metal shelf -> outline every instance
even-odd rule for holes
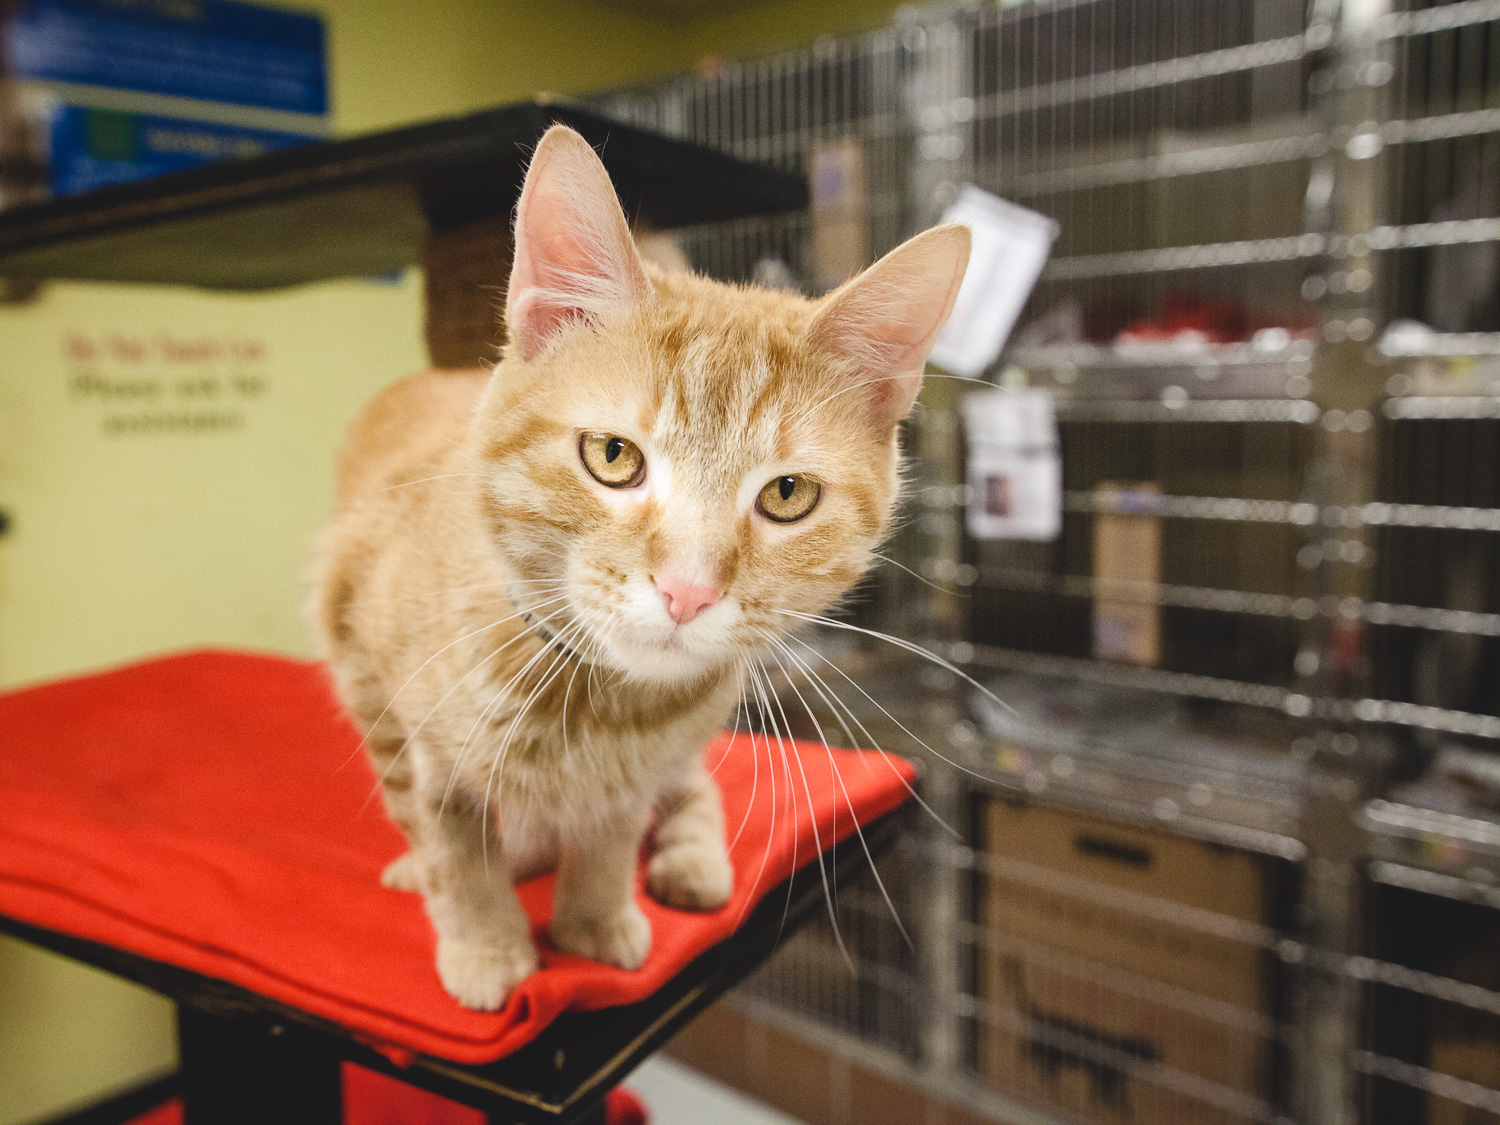
[[[1050,655],[989,645],[977,645],[961,642],[949,648],[950,658],[958,663],[981,669],[1031,673],[1040,676],[1067,678],[1104,686],[1284,711],[1295,693],[1281,687],[1083,658]]]
[[[1314,259],[1323,256],[1329,249],[1328,239],[1323,234],[1308,234],[1069,256],[1052,259],[1042,272],[1043,281],[1069,281],[1215,268],[1236,267]],[[1400,239],[1400,233],[1393,233],[1392,238]]]
[[[613,121],[576,107],[535,101],[350,139],[298,146],[249,160],[224,162],[7,210],[0,217],[0,276],[36,280],[65,279],[183,284],[231,290],[259,290],[333,278],[385,274],[420,262],[426,235],[508,215],[516,202],[529,152],[554,121],[573,126],[599,151],[627,210],[662,228],[803,209],[808,198],[802,178]]]
[[[1376,349],[1379,356],[1389,359],[1422,359],[1478,357],[1500,355],[1500,333],[1449,333],[1427,332],[1412,338],[1404,338],[1399,335],[1381,340]]]
[[[1476,420],[1500,418],[1500,396],[1431,396],[1390,398],[1385,401],[1383,411],[1386,417],[1393,420],[1418,419],[1441,419]]]
[[[949,740],[965,753],[961,763],[994,790],[1021,794],[1294,861],[1306,855],[1297,833],[1305,772],[1287,737],[1284,748],[1193,730],[1166,727],[1134,730],[1113,723],[1108,731],[1084,723],[1080,728],[1032,721],[1001,713],[992,701],[971,692],[970,700],[975,722],[965,725]],[[1209,690],[1226,682],[1164,673],[1139,677],[1110,677],[1108,666],[1095,665],[1096,676],[1067,676],[1090,661],[1070,661],[1072,669],[1061,668],[1062,658],[1037,657],[1008,682],[1045,686],[1049,671],[1131,694],[1144,701],[1161,695],[1156,680],[1180,689],[1177,695],[1225,700]],[[1288,694],[1270,687],[1261,689],[1267,698],[1232,701],[1270,710],[1271,696]],[[984,649],[974,664],[995,665],[996,649]],[[1007,697],[1005,681],[988,680],[999,699]]]
[[[1500,614],[1363,600],[1357,597],[1324,596],[1316,598],[1286,594],[1198,587],[1164,583],[1101,580],[1082,575],[1061,575],[997,566],[978,567],[977,583],[1011,592],[1044,593],[1077,598],[1105,597],[1123,602],[1308,621],[1318,618],[1366,622],[1372,625],[1410,628],[1479,636],[1500,636]]]
[[[1010,739],[991,743],[992,765],[977,771],[993,790],[1018,794],[1135,823],[1155,825],[1180,834],[1300,863],[1308,849],[1297,836],[1300,803],[1292,786],[1280,792],[1249,793],[1215,786],[1229,781],[1225,775],[1177,764],[1149,762],[1124,752],[1097,751],[1059,740],[1038,739],[1036,743]]]
[[[1472,900],[1500,909],[1500,818],[1453,814],[1387,800],[1372,800],[1362,810],[1361,823],[1370,836],[1371,876],[1378,881],[1444,896]]]
[[[1099,400],[1060,401],[1055,405],[1058,419],[1065,422],[1192,423],[1259,423],[1311,425],[1321,420],[1322,412],[1315,403],[1302,399],[1191,399],[1185,394],[1171,394],[1172,387],[1163,392],[1163,401]]]
[[[1143,402],[1179,410],[1195,402],[1282,400],[1296,401],[1308,390],[1314,342],[1289,337],[1272,343],[1212,345],[1186,347],[1170,344],[1081,345],[1010,348],[1004,363],[1025,369],[1033,384],[1052,390],[1062,404],[1098,401]]]

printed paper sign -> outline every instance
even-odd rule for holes
[[[943,222],[960,222],[970,227],[973,237],[972,255],[953,311],[931,354],[931,361],[949,372],[970,377],[978,376],[997,359],[1041,272],[1060,228],[1053,219],[968,185],[943,215]]]
[[[968,452],[968,481],[970,486],[967,519],[970,534],[977,539],[1052,540],[1061,532],[1061,465],[1052,395],[1046,390],[997,390],[972,393],[963,402]]]

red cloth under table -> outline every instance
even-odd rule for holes
[[[497,1014],[465,1010],[444,992],[433,968],[433,936],[417,895],[382,889],[377,880],[383,866],[402,852],[405,841],[384,816],[374,777],[319,665],[262,655],[200,650],[0,696],[0,915],[115,947],[233,983],[338,1023],[395,1057],[412,1050],[466,1063],[492,1062],[528,1042],[564,1010],[601,1008],[640,1001],[729,933],[755,902],[831,842],[853,834],[850,810],[864,823],[902,804],[913,768],[896,758],[787,742],[785,763],[775,740],[720,737],[707,751],[724,796],[736,875],[732,903],[711,915],[672,910],[637,892],[655,937],[644,968],[630,973],[555,951],[546,943],[553,877],[541,877],[518,888],[542,953],[542,966]]]

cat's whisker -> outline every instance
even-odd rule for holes
[[[400,748],[380,774],[361,808],[361,813],[368,807],[423,728],[436,712],[457,689],[489,661],[525,634],[519,633],[482,657],[451,685],[404,740]],[[372,723],[371,732],[376,727]]]
[[[795,814],[795,793],[791,780],[789,764],[786,759],[785,746],[771,708],[769,694],[766,687],[764,668],[752,657],[747,665],[757,700],[757,709],[762,718],[762,737],[766,748],[769,774],[772,787],[772,818],[767,837],[767,845],[774,837],[775,816],[790,799],[793,831],[793,856],[799,853],[797,838],[799,828]],[[781,763],[786,783],[781,800],[776,797],[776,759],[772,752],[771,739],[775,738],[780,751]],[[763,853],[763,862],[752,890],[752,898],[765,866]],[[782,927],[789,907],[791,885],[788,886],[789,896],[784,911]]]
[[[944,755],[932,747],[903,724],[831,659],[806,642],[794,637],[806,649],[814,654],[836,672],[888,718],[915,743],[938,759],[960,771],[981,780],[986,780],[983,775]],[[960,835],[933,813],[936,820],[956,836]]]
[[[771,816],[766,841],[766,846],[761,849],[762,855],[760,864],[746,900],[736,921],[736,929],[741,924],[753,901],[764,873],[769,856],[769,844],[775,837],[775,824],[778,806],[776,791],[775,763],[771,758],[769,737],[764,730],[760,733],[767,749],[768,771],[771,787]],[[752,688],[758,695],[760,691],[759,679],[754,666],[747,661],[746,668],[751,680]],[[761,706],[761,713],[764,717],[768,712]],[[798,852],[794,843],[793,856]]]
[[[455,587],[377,599],[359,598],[352,598],[348,604],[357,608],[369,606],[390,604],[398,602],[443,596],[452,593],[483,589],[490,589],[503,585],[503,582],[489,582]]]
[[[517,729],[535,701],[546,688],[558,678],[570,657],[569,645],[584,628],[575,621],[558,633],[558,643],[561,650],[516,713],[495,756],[485,788],[485,801],[487,806],[492,782],[497,782],[495,806],[497,818],[500,814],[503,791],[503,764]]]
[[[607,666],[604,640],[613,634],[618,624],[599,608],[584,604],[577,604],[574,611],[576,616],[588,626],[582,633],[585,661],[590,667],[585,681],[586,693],[591,713],[597,718],[598,714],[593,695],[594,679],[597,668]]]
[[[575,665],[564,692],[561,713],[561,729],[565,759],[571,755],[571,750],[569,742],[568,717],[568,706],[572,690],[578,674],[586,661],[580,659]]]
[[[598,713],[594,697],[594,679],[596,670],[599,662],[595,661],[590,663],[589,673],[586,678],[586,695],[589,705],[591,714],[597,719]]]
[[[892,761],[889,753],[881,746],[852,709],[807,662],[799,657],[783,642],[778,641],[786,652],[799,666],[839,720],[852,745],[860,743],[845,724],[842,712],[847,712],[849,718],[860,730],[864,743],[879,753],[889,769],[902,783],[909,796],[943,828],[956,839],[962,839],[962,834],[941,818],[925,801]],[[803,640],[791,638],[844,674],[830,659]]]
[[[534,700],[559,676],[569,660],[578,660],[572,648],[579,643],[586,631],[583,623],[575,619],[559,630],[554,639],[555,657],[513,720],[502,745],[502,752],[509,743],[517,727]],[[574,675],[578,668],[575,663]],[[564,709],[567,704],[564,696]]]
[[[796,792],[786,746],[781,736],[781,727],[776,721],[776,717],[769,705],[775,694],[770,683],[770,677],[763,662],[757,658],[755,662],[761,672],[760,691],[765,714],[775,733],[786,782],[786,791],[790,805],[793,828],[793,856],[799,853],[798,840],[799,825],[796,817]],[[783,916],[778,928],[776,943],[779,944],[789,912],[793,887],[789,880],[787,897],[784,903]],[[825,897],[827,894],[826,877],[824,881]],[[818,850],[821,870],[821,849]]]
[[[547,546],[541,543],[514,543],[515,556],[520,559],[532,555],[540,555],[559,560],[565,563],[569,561],[567,551]]]
[[[503,789],[503,765],[515,732],[539,693],[551,682],[551,673],[566,656],[565,647],[556,657],[540,681],[517,711],[492,761],[484,792],[483,806],[485,813],[481,831],[482,862],[488,872],[488,827],[492,816],[503,833],[502,793]],[[537,653],[517,675],[521,675],[536,663],[538,659],[554,651],[551,645]],[[498,777],[499,785],[495,789],[495,802],[491,813],[490,792]],[[566,624],[558,635],[562,636],[571,626]]]
[[[778,648],[792,660],[797,667],[805,672],[805,668],[786,647],[777,633],[772,629],[757,627],[752,627],[756,636],[769,647]],[[839,711],[830,705],[830,709],[842,729],[850,748],[855,748],[861,745]],[[827,696],[819,692],[826,704],[828,702]],[[778,667],[781,661],[772,654],[773,659],[777,659]],[[787,676],[786,669],[782,667],[783,674]]]
[[[517,600],[511,595],[503,594],[480,599],[466,600],[460,609],[452,606],[437,608],[424,618],[413,616],[412,621],[420,621],[424,624],[430,625],[442,620],[447,616],[466,611],[476,610],[482,607],[500,602],[508,603],[514,606]],[[532,591],[532,593],[547,593],[550,591]]]
[[[457,478],[482,478],[484,474],[476,473],[447,473],[403,482],[375,490],[379,492],[387,492],[427,482]]]
[[[735,708],[732,717],[734,725],[730,733],[731,742],[738,733],[739,725],[740,707],[743,691],[741,686],[741,695],[737,698]],[[711,782],[729,756],[726,754],[721,756],[719,761],[709,773],[704,783],[700,785],[698,789],[706,787],[707,783]],[[739,673],[739,666],[736,666],[736,672]]]
[[[1015,709],[994,694],[991,690],[950,662],[915,643],[880,632],[822,616],[791,610],[777,610],[780,614],[816,624],[857,633],[881,640],[910,653],[919,656],[961,678],[1011,715],[1016,715]]]
[[[789,755],[795,758],[808,804],[809,817],[829,916],[836,942],[851,972],[857,971],[844,942],[838,921],[836,905],[821,842],[821,837],[805,764],[800,753]],[[773,698],[790,737],[791,725],[778,694],[773,693]],[[830,864],[836,863],[836,839],[829,846]],[[770,677],[768,672],[766,677],[769,684]],[[783,750],[784,758],[788,756]]]
[[[756,713],[761,717],[761,739],[766,751],[768,774],[771,792],[771,832],[768,836],[768,840],[774,836],[775,818],[781,806],[777,793],[777,779],[774,759],[771,752],[771,733],[767,728],[769,721],[769,716],[763,701],[760,682],[753,664],[746,664],[755,698]]]
[[[468,747],[475,734],[496,703],[504,699],[508,690],[548,649],[543,648],[522,666],[505,687],[495,693],[476,718],[455,758],[439,809],[438,818],[440,822],[455,783],[461,763],[466,755]],[[565,604],[541,619],[537,624],[545,624],[568,610]],[[531,629],[517,633],[502,649],[522,638],[534,634]],[[459,685],[454,684],[439,702],[439,706]],[[418,731],[433,714],[431,710],[418,727]],[[501,650],[497,650],[485,659],[492,659]]]
[[[708,783],[712,782],[717,774],[729,757],[728,747],[732,745],[739,733],[741,710],[740,703],[738,699],[731,717],[733,724],[729,733],[729,739],[726,745],[726,752],[720,755],[719,761],[708,774],[704,783],[699,786],[695,792],[706,788]]]
[[[728,845],[728,851],[732,853],[734,846],[739,842],[755,806],[755,799],[758,787],[759,765],[759,757],[754,728],[751,722],[748,702],[744,698],[744,682],[742,678],[741,687],[741,698],[736,708],[735,717],[737,726],[740,712],[743,707],[745,713],[747,734],[750,740],[752,764],[752,783],[750,796],[747,802],[744,815],[732,841]]]
[[[455,646],[473,637],[523,616],[525,613],[516,613],[474,630],[445,645],[425,660],[392,695],[374,722],[370,723],[364,736],[344,764],[345,766],[360,752],[366,748],[371,734],[387,716],[396,700],[422,671],[430,665],[436,658]],[[405,750],[405,743],[397,757]],[[462,678],[464,679],[472,673],[473,669]],[[422,724],[418,724],[419,730]],[[411,736],[407,740],[408,745]]]
[[[587,640],[591,649],[589,673],[586,679],[586,693],[591,713],[597,718],[598,714],[593,692],[596,670],[605,664],[606,651],[604,646],[606,641],[614,632],[618,626],[617,622],[611,621],[607,614],[592,607],[582,607],[588,610],[592,621],[602,621],[603,629],[593,624]],[[603,636],[597,635],[602,631]]]
[[[930,580],[910,567],[896,560],[876,552],[871,552],[871,558],[904,571],[921,582],[940,593],[949,594],[954,594],[958,592],[954,587],[939,584]]]
[[[801,694],[790,674],[775,652],[775,640],[771,637],[773,646],[769,654],[776,663],[789,688],[796,694],[814,727],[828,755],[830,766],[835,768],[833,772],[837,773],[832,754],[821,724]],[[836,868],[837,861],[836,857],[837,839],[837,809],[835,804],[834,810],[833,837],[830,847],[831,864]],[[835,909],[837,897],[837,883],[835,879],[832,889]],[[849,806],[851,817],[854,816],[853,806],[848,797],[847,790],[845,790],[846,802]],[[787,718],[782,707],[780,695],[778,693],[777,698],[778,709],[782,709],[783,719]],[[865,850],[873,871],[873,860],[866,846]],[[842,789],[843,784],[841,775],[837,776]],[[858,829],[857,818],[854,825]],[[863,839],[861,832],[861,844]],[[788,728],[790,724],[788,719]]]
[[[803,706],[818,733],[827,755],[831,770],[844,796],[856,834],[866,857],[872,875],[899,933],[909,948],[914,949],[914,944],[906,929],[879,873],[872,853],[864,836],[845,783],[821,724],[789,673],[773,651],[772,656],[787,679],[789,685]],[[778,639],[772,638],[772,644],[783,651],[795,665],[799,662],[790,648]],[[835,820],[835,838],[837,829]]]

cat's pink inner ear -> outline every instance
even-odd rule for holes
[[[893,425],[908,414],[919,391],[927,358],[951,312],[968,263],[971,241],[969,229],[957,223],[930,229],[898,247],[861,274],[823,299],[826,303],[813,320],[812,333],[815,344],[853,362],[855,376],[863,386],[873,422],[879,426]]]
[[[528,361],[541,354],[564,326],[573,321],[595,321],[645,294],[647,281],[612,184],[598,157],[578,132],[556,124],[543,136],[530,165],[517,209],[513,268],[507,294],[506,317],[510,341]]]

